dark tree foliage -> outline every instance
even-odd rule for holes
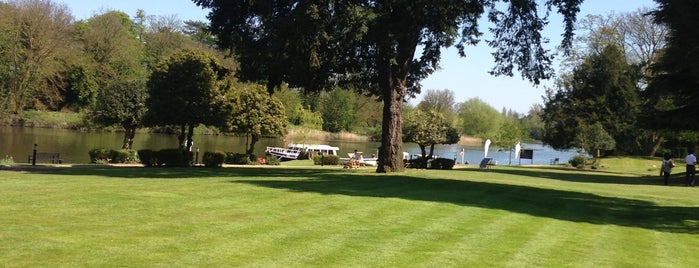
[[[542,119],[545,124],[544,142],[558,149],[566,149],[576,145],[574,139],[582,125],[591,125],[598,123],[615,139],[620,153],[633,153],[638,147],[635,143],[638,128],[636,124],[641,108],[640,93],[637,84],[641,77],[640,69],[635,66],[628,65],[624,53],[615,46],[611,45],[606,47],[599,55],[592,55],[573,71],[573,76],[568,83],[556,92],[548,92]]]
[[[653,66],[654,76],[646,92],[651,101],[652,111],[647,114],[652,127],[658,129],[683,130],[699,130],[699,15],[699,2],[690,0],[656,0],[658,8],[652,12],[655,22],[667,25],[670,30],[666,48],[659,61]]]
[[[488,10],[494,36],[489,44],[497,50],[494,54],[497,63],[492,73],[498,75],[512,75],[514,70],[518,70],[524,78],[536,83],[553,75],[549,66],[552,57],[541,47],[542,39],[539,33],[548,20],[539,14],[554,9],[564,15],[565,31],[562,47],[568,47],[572,38],[573,25],[581,0],[547,0],[542,11],[535,0],[502,1],[496,0],[398,0],[376,1],[365,0],[271,1],[254,1],[192,0],[199,6],[212,9],[208,16],[212,32],[219,37],[220,48],[230,48],[241,63],[240,77],[246,80],[267,81],[269,91],[283,82],[312,91],[328,88],[335,83],[353,83],[384,101],[382,128],[382,137],[377,172],[402,171],[402,107],[406,97],[413,96],[421,90],[419,82],[437,69],[443,47],[456,46],[462,56],[466,55],[465,46],[479,43],[481,34],[477,20]]]

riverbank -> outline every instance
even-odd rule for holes
[[[122,132],[122,129],[114,127],[104,127],[98,129],[88,123],[83,114],[79,113],[55,112],[43,112],[31,110],[23,112],[21,115],[7,115],[0,119],[0,126],[26,127],[33,128],[43,128],[70,129],[84,131],[97,131]],[[320,143],[339,140],[353,142],[367,142],[371,140],[369,136],[346,132],[333,133],[320,130],[310,129],[293,126],[289,128],[289,133],[282,139],[287,143]],[[457,144],[463,146],[480,146],[484,143],[482,139],[468,136],[461,136],[460,140]],[[158,129],[146,128],[137,129],[137,133],[157,133],[172,134],[178,131],[170,128],[160,128]],[[221,135],[222,133],[216,129],[208,127],[200,126],[195,129],[195,133],[199,135]]]
[[[83,114],[79,113],[51,112],[44,112],[29,110],[30,111],[25,111],[18,115],[16,114],[5,114],[0,120],[0,126],[26,127],[41,128],[72,129],[79,130],[88,128],[88,124],[87,124]]]

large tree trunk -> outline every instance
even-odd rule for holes
[[[391,92],[385,92],[383,115],[381,147],[379,149],[379,154],[377,168],[377,172],[381,173],[392,172],[399,172],[404,171],[404,166],[402,156],[403,149],[402,138],[402,109],[404,94],[400,94],[391,88],[387,90]]]

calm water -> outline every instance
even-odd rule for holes
[[[27,163],[27,156],[32,153],[33,145],[38,144],[38,152],[59,152],[63,161],[67,163],[89,163],[88,151],[97,148],[120,149],[123,141],[123,133],[99,132],[81,132],[72,130],[33,128],[24,128],[0,126],[0,158],[11,155],[16,163]],[[246,142],[245,138],[231,136],[197,135],[194,138],[194,148],[199,148],[201,152],[217,150],[231,152],[244,152]],[[562,163],[567,161],[577,153],[573,151],[556,151],[549,147],[536,144],[524,144],[523,149],[534,149],[533,160],[525,159],[515,159],[512,153],[512,164],[549,164],[551,159],[559,158]],[[464,149],[464,161],[477,165],[484,156],[483,147],[466,147],[458,145],[437,145],[435,149],[435,154],[446,158],[456,159],[459,164],[463,161],[459,153]],[[133,149],[153,149],[177,148],[177,135],[138,133],[134,140]],[[340,147],[340,156],[344,157],[356,149],[368,156],[375,152],[381,143],[375,142],[319,141],[292,141],[296,143],[321,143]],[[500,165],[507,165],[510,161],[509,152],[500,150],[491,146],[488,156],[498,161]],[[266,146],[282,146],[284,142],[280,139],[261,139],[256,145],[255,154],[262,155]],[[414,144],[406,143],[403,149],[411,154],[420,154],[420,149]]]

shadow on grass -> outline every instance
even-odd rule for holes
[[[311,192],[330,195],[338,195],[399,198],[410,200],[450,203],[458,205],[503,210],[519,213],[568,221],[605,225],[607,224],[648,229],[665,232],[698,234],[699,230],[699,208],[687,207],[659,206],[651,202],[622,198],[606,197],[585,193],[502,184],[442,179],[427,179],[395,175],[377,176],[337,175],[331,176],[318,176],[314,179],[306,180],[236,180],[231,183],[242,183],[264,187],[302,192]]]
[[[514,185],[446,179],[430,179],[407,176],[400,174],[385,174],[377,175],[373,173],[348,171],[337,169],[271,168],[225,168],[221,169],[199,168],[131,168],[103,166],[91,166],[84,168],[70,168],[58,170],[37,170],[32,172],[57,174],[69,176],[80,175],[102,176],[109,178],[146,179],[188,179],[221,177],[226,178],[239,177],[228,182],[236,184],[245,184],[276,189],[283,189],[300,192],[310,192],[328,195],[339,195],[386,198],[399,198],[409,200],[447,203],[459,205],[501,210],[568,221],[605,225],[607,224],[648,229],[665,232],[699,234],[699,207],[660,206],[652,202],[632,199],[599,196],[594,194]],[[632,178],[612,174],[606,175],[579,173],[581,174],[559,173],[554,170],[540,169],[525,170],[519,169],[495,169],[488,172],[589,183],[619,183],[626,180],[628,184],[649,184],[646,178]]]
[[[82,165],[62,166],[40,165],[35,166],[27,165],[19,165],[10,167],[1,167],[0,171],[20,171],[41,174],[48,174],[72,176],[96,176],[110,178],[141,179],[186,179],[205,178],[228,177],[255,177],[259,176],[267,178],[272,177],[309,177],[322,176],[326,174],[335,174],[343,169],[338,166],[336,170],[331,168],[325,169],[301,168],[267,167],[258,167],[254,166],[222,168],[190,167],[137,167],[121,166],[99,165]]]
[[[484,172],[491,172],[495,174],[505,174],[529,177],[542,178],[563,181],[586,183],[628,184],[629,185],[663,185],[663,178],[659,176],[637,175],[639,176],[629,176],[625,174],[600,170],[588,170],[566,169],[558,167],[542,167],[530,168],[526,167],[510,168],[504,168],[490,169]],[[676,172],[671,175],[670,183],[674,185],[684,185],[684,172]]]

